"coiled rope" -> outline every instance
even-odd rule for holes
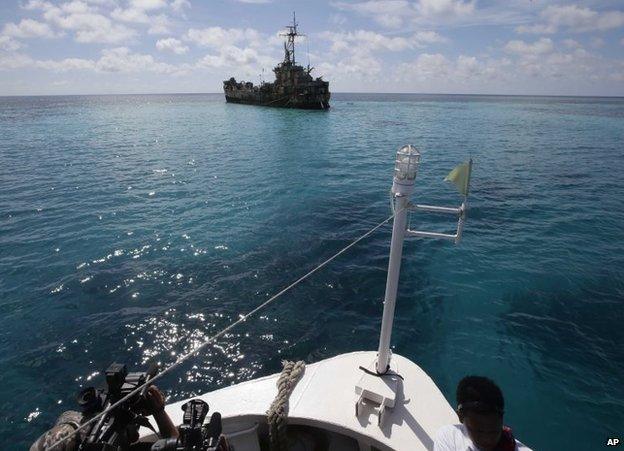
[[[207,346],[266,307],[282,295],[321,269],[361,241],[369,236],[393,218],[397,212],[396,212],[353,241],[335,254],[318,265],[310,271],[293,282],[246,314],[239,316],[239,319],[210,337],[194,349],[183,355],[170,366],[154,376],[150,380],[139,386],[116,402],[110,405],[109,407],[82,424],[70,434],[65,436],[53,444],[48,450],[53,449],[88,426],[93,424],[105,415],[142,391],[144,387],[153,383],[164,376],[201,351]]]
[[[289,399],[297,383],[302,376],[305,368],[305,363],[301,361],[294,362],[290,361],[282,361],[283,369],[277,382],[278,392],[267,413],[267,422],[269,426],[270,442],[270,447],[271,451],[288,451],[287,425],[289,405]]]

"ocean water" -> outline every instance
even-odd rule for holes
[[[433,378],[452,405],[457,381],[466,374],[488,375],[499,383],[506,397],[506,421],[521,440],[537,450],[601,450],[608,437],[622,437],[624,417],[624,99],[410,95],[337,95],[329,112],[283,110],[225,104],[221,95],[170,95],[0,98],[0,432],[4,449],[23,449],[65,409],[75,408],[74,396],[83,386],[103,383],[98,373],[117,360],[137,369],[149,361],[171,364],[180,353],[239,317],[388,216],[393,157],[398,147],[411,142],[423,152],[414,201],[455,206],[461,199],[442,179],[452,167],[472,156],[475,162],[469,214],[462,245],[420,240],[406,241],[393,340],[394,351],[416,361]],[[377,349],[390,234],[388,225],[158,384],[174,400],[280,370],[280,359],[304,359],[309,363],[344,352]],[[421,213],[410,217],[413,228],[452,231],[454,224],[449,218]]]

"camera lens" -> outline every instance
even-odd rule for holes
[[[77,398],[78,403],[83,413],[87,414],[101,409],[101,401],[94,387],[88,387],[80,392]]]

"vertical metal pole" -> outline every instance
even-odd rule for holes
[[[381,329],[376,368],[377,373],[382,374],[388,371],[390,360],[390,344],[396,300],[400,270],[403,246],[405,235],[407,216],[407,205],[410,197],[404,195],[396,195],[395,216],[393,222],[393,228],[388,268]]]
[[[293,36],[292,55],[292,64],[295,65],[295,39]],[[295,11],[293,11],[293,24],[294,34],[297,35],[297,27]]]
[[[465,220],[465,212],[467,208],[467,202],[466,198],[465,198],[460,207],[461,212],[458,219],[457,231],[455,237],[455,244],[459,243],[462,237],[464,224]]]
[[[470,158],[469,163],[468,174],[466,184],[466,188],[463,201],[461,207],[460,207],[462,211],[458,220],[457,232],[456,235],[455,244],[459,243],[462,237],[463,229],[465,221],[466,213],[468,206],[468,201],[467,201],[471,175],[473,162],[472,158]]]

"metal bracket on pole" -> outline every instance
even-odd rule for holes
[[[455,234],[425,231],[419,231],[407,229],[405,233],[406,237],[418,237],[444,239],[452,240],[456,244],[460,242],[463,231],[467,208],[467,199],[465,198],[460,207],[447,207],[413,204],[408,205],[409,211],[423,211],[437,213],[444,213],[457,215],[458,217],[457,229]]]
[[[459,215],[462,211],[462,207],[446,207],[434,206],[418,204],[409,204],[408,209],[411,211],[415,211],[419,210],[432,212],[443,213],[447,213]]]

